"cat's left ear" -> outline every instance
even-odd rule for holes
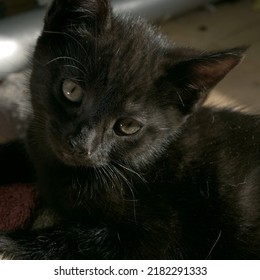
[[[197,105],[201,104],[207,96],[209,91],[229,73],[241,60],[244,56],[246,50],[246,46],[241,48],[236,48],[219,52],[203,53],[202,55],[195,50],[193,55],[191,50],[187,51],[187,56],[184,55],[178,62],[173,62],[173,64],[167,68],[167,73],[165,77],[168,84],[170,83],[176,90],[173,97],[181,110],[186,113],[190,112]]]
[[[45,24],[44,29],[50,31],[64,31],[75,28],[76,29],[83,26],[90,32],[96,34],[105,30],[110,25],[111,15],[111,9],[110,4],[108,0],[54,0],[51,5],[45,17]]]

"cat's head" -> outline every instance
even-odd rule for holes
[[[55,0],[46,15],[43,33],[38,40],[34,56],[31,84],[31,92],[35,118],[44,140],[49,146],[53,154],[67,165],[98,167],[112,163],[123,163],[138,169],[149,164],[164,151],[169,142],[177,135],[186,119],[205,99],[209,90],[213,87],[242,59],[244,49],[234,49],[213,53],[201,52],[188,48],[176,47],[141,20],[132,20],[113,15],[108,0]]]

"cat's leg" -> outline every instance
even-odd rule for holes
[[[25,143],[22,141],[16,141],[0,145],[0,185],[5,185],[15,183],[29,183],[34,181],[34,171],[28,155],[26,149]]]
[[[130,226],[123,228],[117,225],[111,226],[96,226],[88,227],[81,224],[70,224],[68,225],[58,225],[40,230],[22,231],[0,235],[0,256],[5,259],[28,260],[34,260],[43,259],[41,260],[70,259],[74,260],[81,259],[85,260],[92,259],[108,260],[119,259],[176,259],[193,258],[190,256],[185,256],[184,252],[178,243],[171,243],[168,237],[163,234],[146,231],[142,231],[139,227],[133,230]]]
[[[48,260],[59,259],[117,259],[123,257],[121,252],[119,252],[119,245],[120,241],[115,234],[108,230],[107,228],[95,227],[87,229],[78,225],[71,225],[69,226],[57,226],[40,230],[24,231],[0,235],[0,257],[4,259],[25,259],[29,260],[34,259],[44,259]]]

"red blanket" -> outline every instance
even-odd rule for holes
[[[13,185],[5,186],[0,186],[0,232],[5,232],[23,229],[27,228],[32,220],[34,212],[37,206],[38,202],[38,197],[37,192],[35,186],[31,185],[21,184],[17,184]]]

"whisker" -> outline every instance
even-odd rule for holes
[[[107,168],[103,167],[98,169],[100,173],[100,176],[103,182],[104,187],[109,188],[109,187],[113,187],[113,185],[111,186],[108,181],[109,178],[112,182],[109,172],[105,169]]]
[[[74,208],[76,208],[78,206],[79,202],[83,201],[82,200],[83,190],[82,184],[79,181],[77,177],[76,181],[73,181],[72,184],[72,188],[76,189],[77,196],[74,202]]]
[[[181,96],[178,92],[179,91],[176,91],[177,95],[178,95],[179,99],[181,102],[183,107],[185,107],[184,101],[183,100]]]
[[[135,193],[132,182],[130,182],[127,178],[115,165],[111,165],[115,171],[116,173],[116,174],[120,175],[120,176],[126,184],[126,185],[128,188],[131,194],[132,198],[132,200],[126,200],[124,201],[128,201],[133,203],[133,214],[135,222],[137,222],[136,209],[136,202],[138,201],[135,196]]]
[[[85,71],[85,73],[87,73],[87,69],[85,67],[81,62],[74,58],[67,56],[59,56],[61,57],[57,57],[47,62],[45,65],[48,65],[58,60],[62,60],[60,59],[67,60],[65,59],[71,60],[77,63],[82,66],[82,67]]]
[[[161,130],[170,130],[172,128],[158,128]]]
[[[83,74],[83,75],[87,74],[78,67],[73,65],[64,65],[64,67],[68,67],[73,68],[77,70]]]
[[[124,165],[118,162],[115,162],[115,164],[119,165],[119,166],[133,174],[137,176],[143,183],[147,183],[146,179],[140,174],[135,171],[132,169],[128,167],[127,167]]]
[[[209,258],[212,252],[216,246],[219,241],[222,234],[222,231],[220,230],[219,234],[216,240],[210,250],[206,258],[207,260]]]
[[[79,45],[86,55],[88,55],[86,50],[81,43],[82,42],[80,42],[74,37],[70,34],[65,32],[51,31],[43,31],[43,33],[50,34],[59,35],[63,35],[68,37],[75,41],[78,45]]]

